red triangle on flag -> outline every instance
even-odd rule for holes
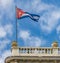
[[[22,10],[18,8],[16,8],[16,18],[18,18],[18,19],[24,14],[26,13]]]

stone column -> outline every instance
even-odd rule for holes
[[[12,56],[18,56],[19,54],[19,49],[16,41],[14,41],[12,42],[12,46],[11,50]]]
[[[52,47],[54,56],[55,55],[59,54],[58,53],[58,43],[57,42],[53,42]]]

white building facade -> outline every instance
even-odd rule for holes
[[[18,47],[17,43],[15,42],[16,41],[12,42],[11,55],[12,56],[10,56],[5,59],[5,63],[60,63],[60,48],[58,47],[58,43],[57,42],[53,42],[52,47]]]

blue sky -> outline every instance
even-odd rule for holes
[[[17,26],[18,32],[18,34],[17,32],[18,36],[18,40],[17,41],[19,46],[24,46],[33,47],[31,46],[36,47],[41,47],[39,46],[44,47],[50,47],[52,43],[52,42],[57,41],[60,47],[60,0],[0,0],[0,63],[4,63],[5,56],[6,58],[8,55],[12,55],[11,54],[10,50],[12,41],[16,40],[16,19],[15,6],[17,6],[17,7],[22,9],[27,12],[34,14],[40,15],[40,18],[38,22],[35,22],[29,18],[24,18],[19,20],[17,19],[18,28]]]

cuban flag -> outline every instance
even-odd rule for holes
[[[35,14],[31,14],[27,12],[25,12],[22,10],[18,8],[16,8],[16,18],[19,19],[26,17],[29,17],[33,20],[37,22],[38,22],[38,21],[40,17],[40,16]]]

